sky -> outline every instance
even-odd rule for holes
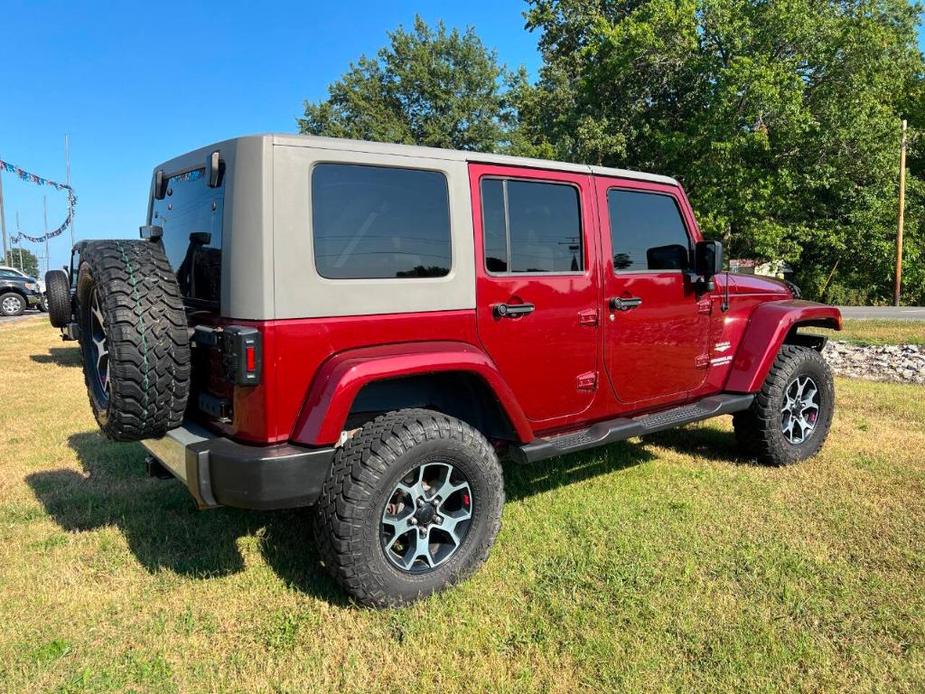
[[[138,238],[138,226],[144,225],[151,174],[156,164],[185,152],[229,137],[264,132],[296,132],[304,101],[324,99],[328,88],[361,54],[371,55],[387,43],[386,32],[400,25],[410,28],[417,12],[430,24],[442,19],[451,27],[473,26],[487,46],[496,49],[500,60],[512,67],[524,64],[534,76],[539,64],[536,35],[525,32],[522,0],[476,0],[420,3],[371,1],[322,3],[249,2],[53,2],[2,0],[0,70],[0,159],[45,178],[65,182],[64,138],[70,136],[71,182],[78,197],[75,224],[76,238]],[[22,231],[33,236],[44,234],[43,195],[47,198],[49,228],[57,228],[67,214],[65,193],[28,184],[4,173],[3,184],[8,235],[15,232],[17,211]],[[68,232],[50,242],[50,266],[59,268],[69,260],[70,240]],[[25,247],[44,257],[44,248],[25,242]]]

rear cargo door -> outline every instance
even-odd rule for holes
[[[552,427],[584,411],[592,404],[598,379],[599,322],[595,227],[591,177],[583,175],[499,166],[472,164],[470,170],[476,240],[478,330],[483,345],[515,393],[528,419]]]
[[[224,198],[224,174],[210,185],[208,168],[205,162],[200,166],[164,172],[160,192],[156,177],[148,224],[162,228],[161,240],[166,255],[177,278],[192,326],[216,324],[220,313]],[[231,421],[233,385],[226,376],[218,343],[211,345],[194,341],[191,358],[192,374],[190,402],[194,411],[198,410],[200,419],[223,424]]]

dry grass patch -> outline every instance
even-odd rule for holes
[[[352,607],[318,567],[305,512],[252,513],[227,509],[198,513],[179,483],[146,479],[139,445],[108,443],[98,436],[88,408],[75,347],[61,343],[46,323],[28,322],[0,329],[0,680],[9,691],[380,690],[432,691],[622,689],[882,689],[920,692],[925,686],[925,402],[922,387],[838,380],[839,408],[829,444],[816,460],[788,469],[763,469],[738,461],[726,420],[530,466],[506,469],[507,504],[500,539],[485,569],[460,588],[402,610],[376,612]]]

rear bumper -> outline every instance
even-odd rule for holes
[[[242,444],[217,436],[190,422],[185,422],[183,426],[170,431],[163,438],[141,441],[145,449],[176,477],[185,484],[200,508],[210,508],[223,505],[242,508],[262,510],[289,508],[314,504],[320,493],[322,484],[328,473],[334,453],[333,447],[309,448],[284,444],[268,446],[254,446]]]

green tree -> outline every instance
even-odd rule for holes
[[[442,22],[432,29],[420,17],[416,17],[413,30],[409,32],[400,27],[389,35],[390,45],[380,50],[375,58],[363,56],[339,79],[329,86],[327,99],[318,103],[305,102],[304,118],[298,119],[301,133],[470,150],[495,151],[506,148],[515,119],[510,92],[526,81],[523,71],[512,73],[498,63],[496,53],[486,49],[471,27],[462,33],[455,29],[448,31]]]
[[[544,63],[537,88],[527,91],[517,141],[534,150],[552,150],[559,158],[651,170],[674,175],[685,183],[705,233],[726,242],[729,256],[787,259],[796,265],[805,290],[835,300],[882,300],[889,296],[895,223],[900,117],[922,102],[923,60],[916,43],[920,6],[899,0],[530,0],[526,26],[539,32]],[[922,218],[921,161],[913,155],[909,219]],[[908,227],[908,258],[925,258],[922,224],[913,221]],[[925,300],[925,280],[912,271],[906,279],[914,298]]]
[[[26,249],[18,247],[13,247],[8,250],[5,265],[19,269],[33,277],[38,277],[38,259],[32,252]]]

